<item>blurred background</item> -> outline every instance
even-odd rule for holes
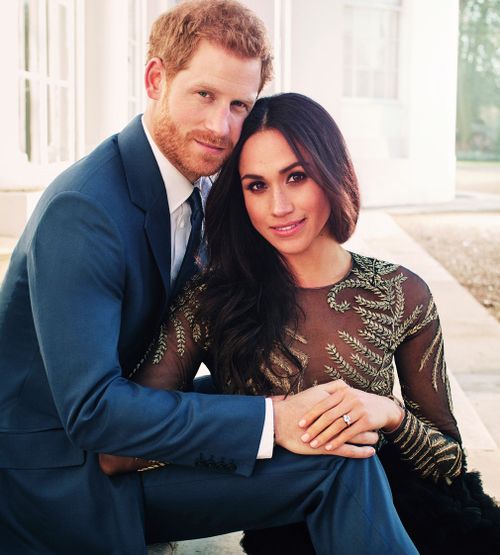
[[[364,207],[435,203],[452,200],[456,194],[456,160],[495,164],[500,158],[500,0],[270,0],[245,0],[246,4],[261,16],[269,30],[275,54],[275,77],[264,93],[294,90],[315,98],[331,112],[345,135],[361,181]],[[142,79],[149,26],[158,14],[176,2],[172,0],[10,0],[0,5],[0,69],[4,77],[0,100],[0,236],[18,236],[42,189],[63,168],[88,152],[106,137],[120,130],[132,116],[142,111],[145,102]]]

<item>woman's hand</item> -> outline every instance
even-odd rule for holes
[[[400,424],[404,416],[404,410],[390,398],[366,392],[351,387],[341,380],[336,380],[329,389],[330,395],[315,405],[303,418],[298,425],[306,431],[301,438],[304,443],[308,443],[314,449],[324,446],[326,451],[334,451],[340,448],[343,444],[359,442],[360,435],[380,429],[387,432],[395,430]]]
[[[349,443],[340,443],[333,448],[326,451],[322,449],[314,449],[300,438],[301,434],[297,424],[302,415],[308,415],[314,413],[316,408],[329,400],[331,392],[339,389],[333,382],[329,382],[305,390],[297,394],[286,397],[272,397],[273,405],[275,440],[277,444],[294,453],[310,455],[326,454],[354,458],[366,458],[374,455],[375,451],[371,446],[377,442],[379,436],[375,432],[353,435]]]

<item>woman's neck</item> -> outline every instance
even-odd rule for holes
[[[288,265],[299,287],[308,288],[320,287],[335,283],[341,279],[349,272],[352,263],[350,253],[334,240],[323,241],[315,250],[311,249],[306,252],[299,255],[289,256],[285,257]]]

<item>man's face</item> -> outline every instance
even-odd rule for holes
[[[167,78],[151,122],[151,131],[155,141],[162,152],[181,173],[192,181],[203,175],[211,175],[217,172],[231,152],[240,135],[243,122],[256,100],[259,90],[261,75],[261,62],[259,58],[241,58],[221,47],[202,40],[186,67],[171,78]]]

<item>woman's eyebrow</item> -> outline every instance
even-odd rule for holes
[[[263,179],[263,176],[258,175],[254,174],[245,174],[245,175],[240,177],[241,180],[248,179]]]
[[[286,173],[287,172],[293,168],[298,166],[302,167],[302,164],[298,161],[296,161],[291,164],[280,170],[279,171],[280,174]]]
[[[295,167],[300,167],[304,166],[298,161],[295,161],[279,171],[280,174],[283,174],[287,172]],[[241,180],[248,179],[263,179],[263,176],[255,174],[246,174],[240,177]]]

